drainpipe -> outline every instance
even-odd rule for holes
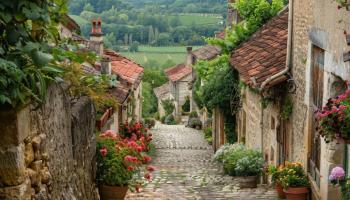
[[[269,83],[279,77],[284,75],[290,71],[292,64],[292,48],[291,50],[292,44],[293,25],[293,0],[289,0],[289,4],[288,23],[288,33],[287,50],[286,65],[285,69],[278,73],[270,77],[264,81],[259,89],[261,91],[263,91],[268,83]]]
[[[292,64],[292,46],[293,22],[293,11],[294,7],[293,0],[289,0],[289,6],[288,20],[288,34],[287,47],[286,66],[282,71],[270,77],[264,81],[261,85],[259,89],[260,92],[262,92],[268,84],[269,83],[277,78],[278,78],[286,74],[290,71]],[[264,111],[262,104],[261,106],[261,122],[260,126],[261,130],[261,149],[262,153],[264,153],[263,142],[263,132],[264,134],[263,125],[263,120],[264,116],[263,109]]]

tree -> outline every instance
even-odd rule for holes
[[[95,12],[94,11],[94,10],[93,6],[89,3],[85,5],[83,9],[85,11]]]
[[[150,44],[152,44],[154,40],[154,31],[152,26],[149,26],[148,42]]]
[[[157,41],[156,44],[162,46],[171,45],[172,43],[173,42],[171,37],[170,34],[166,33],[160,33]]]
[[[170,26],[174,28],[178,26],[181,26],[182,24],[179,16],[177,15],[173,17],[172,17],[170,21]]]
[[[128,38],[128,34],[126,33],[124,36],[124,44],[127,45],[128,45],[128,40],[129,42]]]
[[[136,41],[132,42],[132,43],[129,48],[129,51],[132,52],[138,52],[139,44],[139,42]]]

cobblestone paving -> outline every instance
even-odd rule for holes
[[[221,200],[226,199],[241,200],[273,200],[277,199],[274,190],[261,187],[254,189],[241,189],[236,186],[235,182],[231,177],[224,175],[220,166],[212,161],[212,157],[213,153],[212,149],[203,138],[202,132],[179,125],[170,126],[157,124],[153,132],[154,138],[154,142],[157,148],[152,165],[156,166],[157,171],[153,173],[153,181],[140,193],[133,193],[129,192],[126,199],[131,200],[180,200],[185,199],[202,200]]]

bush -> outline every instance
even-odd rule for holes
[[[162,116],[160,119],[161,123],[163,123],[164,125],[166,117],[167,116]]]
[[[145,126],[149,128],[150,128],[154,127],[156,122],[155,119],[150,118],[146,118],[145,121]]]
[[[214,160],[219,162],[222,163],[223,163],[224,159],[227,155],[227,154],[232,152],[241,150],[245,149],[245,146],[241,144],[226,144],[222,146],[216,151],[216,152],[214,156]]]
[[[309,186],[309,182],[307,177],[305,173],[301,163],[299,162],[287,162],[285,166],[284,167],[280,169],[279,177],[278,181],[282,184],[283,188],[294,187],[305,187]]]
[[[206,128],[204,131],[204,136],[206,140],[209,144],[211,144],[213,139],[212,136],[212,128]]]
[[[192,111],[189,116],[189,118],[198,118],[198,113],[196,111]]]
[[[192,128],[196,128],[198,125],[201,129],[202,125],[202,123],[200,119],[198,117],[196,118],[191,118],[190,117],[188,126]]]
[[[264,160],[261,152],[254,150],[243,148],[235,148],[235,149],[224,154],[223,160],[224,168],[225,173],[226,173],[232,176],[256,176],[260,174],[263,170],[264,162]]]
[[[154,114],[154,118],[157,120],[160,120],[160,116],[159,112],[157,112]]]
[[[166,116],[165,120],[165,124],[170,125],[175,125],[176,123],[174,116],[171,114],[167,116]]]
[[[166,100],[162,100],[162,105],[166,113],[166,115],[168,115],[172,114],[175,108],[175,106],[172,100],[168,99]]]
[[[187,95],[185,103],[182,105],[182,111],[185,112],[189,112],[190,110],[190,100],[188,96]]]

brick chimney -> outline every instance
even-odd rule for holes
[[[188,47],[186,48],[187,52],[185,64],[188,66],[191,66],[195,64],[194,62],[194,58],[192,52],[193,47],[192,49],[192,47]]]
[[[102,56],[103,54],[103,47],[104,49],[103,40],[102,26],[102,22],[101,18],[97,18],[99,19],[93,19],[91,23],[92,23],[92,27],[90,35],[90,46],[89,44],[90,50],[94,51],[97,55]]]

